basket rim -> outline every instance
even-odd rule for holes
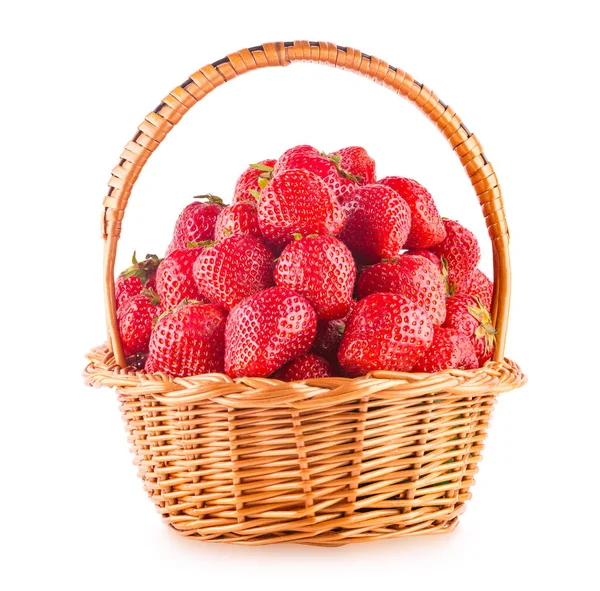
[[[480,395],[486,393],[502,393],[521,387],[528,381],[516,363],[506,358],[501,361],[488,361],[482,367],[472,370],[451,369],[431,374],[387,371],[378,370],[356,378],[335,377],[311,379],[293,382],[284,382],[279,379],[246,377],[232,379],[225,374],[218,373],[204,374],[181,378],[162,373],[149,374],[131,367],[121,368],[106,344],[90,351],[87,356],[89,363],[84,372],[85,384],[97,387],[105,386],[117,388],[120,393],[126,396],[146,395],[167,406],[191,405],[203,402],[215,402],[233,408],[279,408],[283,406],[304,410],[328,407],[354,400],[358,401],[368,396],[370,400],[410,399],[427,394],[448,398]]]

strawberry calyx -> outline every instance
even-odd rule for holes
[[[265,188],[269,183],[269,179],[264,177],[261,174],[258,178],[257,183],[261,190]]]
[[[456,282],[450,283],[449,274],[449,267],[447,259],[443,256],[440,257],[442,278],[446,289],[446,293],[447,297],[453,296],[456,290]]]
[[[332,162],[335,166],[337,170],[338,174],[344,178],[349,179],[357,183],[361,183],[363,179],[361,176],[352,174],[341,167],[341,154],[335,154],[328,156],[325,152],[321,152],[321,156],[322,156]]]
[[[132,265],[122,272],[121,276],[126,279],[132,277],[138,277],[144,286],[148,283],[151,273],[156,270],[156,269],[162,260],[157,255],[151,254],[147,254],[145,259],[140,262],[137,260],[136,251],[134,251],[132,258]]]
[[[494,346],[496,337],[497,329],[492,325],[492,321],[490,313],[483,305],[479,297],[477,296],[472,296],[476,304],[476,305],[467,306],[469,313],[480,323],[474,333],[476,338],[484,338],[485,348],[485,352],[489,353]]]
[[[215,245],[219,241],[213,240],[206,240],[204,241],[200,241],[196,242],[190,241],[187,242],[187,247],[190,248],[196,248],[198,247],[209,248]]]
[[[198,195],[193,197],[193,199],[196,199],[205,201],[209,204],[213,204],[224,205],[224,204],[223,200],[219,197],[208,193],[209,194]]]
[[[261,190],[265,188],[273,177],[273,167],[260,163],[255,163],[248,165],[252,168],[256,170],[261,171],[257,178],[257,184]],[[258,200],[258,196],[255,193],[259,194],[259,192],[254,189],[249,189],[249,192]]]
[[[271,175],[270,176],[266,176],[263,178],[271,178],[273,170],[273,167],[260,163],[255,163],[248,165],[252,168],[261,171],[267,175]]]
[[[249,189],[248,191],[257,201],[260,197],[260,192],[254,189]]]
[[[157,293],[151,289],[148,288],[141,291],[140,294],[146,296],[150,301],[152,305],[157,306],[159,305],[159,298]]]
[[[304,236],[300,233],[293,233],[292,236],[296,241],[299,240],[301,240],[303,237]]]
[[[192,299],[184,298],[180,303],[173,307],[165,311],[153,320],[154,325],[167,316],[173,313],[190,304],[203,304],[203,302],[196,300]]]

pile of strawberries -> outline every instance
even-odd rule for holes
[[[183,210],[176,223],[173,237],[163,260],[151,254],[122,273],[116,281],[117,319],[125,356],[132,367],[181,377],[222,371],[233,378],[248,376],[277,378],[288,381],[337,376],[355,377],[376,370],[434,372],[452,368],[475,369],[492,356],[495,332],[490,319],[493,283],[477,268],[481,253],[475,235],[458,223],[441,217],[428,190],[412,179],[390,176],[376,180],[374,161],[362,147],[349,147],[328,155],[304,144],[287,150],[278,160],[266,160],[250,166],[238,179],[231,206],[211,195],[201,196]]]

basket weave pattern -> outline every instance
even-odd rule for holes
[[[271,43],[240,51],[199,70],[171,93],[144,120],[113,171],[103,214],[104,264],[109,345],[92,350],[85,380],[92,385],[116,387],[139,473],[149,494],[165,521],[183,535],[213,541],[258,544],[292,541],[325,545],[452,530],[469,495],[496,395],[523,385],[525,379],[517,365],[503,358],[510,294],[508,235],[498,180],[479,143],[450,108],[425,87],[400,70],[356,50],[319,42]],[[474,371],[450,370],[432,375],[377,371],[361,378],[326,378],[290,383],[260,378],[231,379],[221,373],[176,379],[162,374],[149,375],[126,367],[117,328],[114,289],[114,260],[123,217],[131,189],[147,159],[187,110],[216,87],[235,76],[260,67],[287,65],[294,61],[316,61],[348,69],[367,76],[411,100],[440,128],[461,160],[479,198],[493,244],[495,289],[492,316],[498,331],[494,360]]]

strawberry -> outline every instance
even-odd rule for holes
[[[493,282],[482,272],[478,269],[476,269],[473,274],[471,282],[465,293],[468,295],[479,297],[484,307],[489,311],[491,310],[493,291]]]
[[[425,249],[418,249],[414,250],[408,250],[402,254],[405,256],[420,256],[425,258],[429,260],[437,266],[435,267],[441,270],[442,268],[441,262],[438,256],[433,253],[429,250]]]
[[[357,295],[359,300],[371,294],[384,292],[402,295],[409,299],[426,312],[429,319],[435,325],[443,324],[446,312],[445,307],[445,286],[439,269],[429,260],[422,257],[403,255],[388,262],[383,262],[367,268],[361,273],[357,285]]]
[[[257,238],[247,235],[232,235],[219,242],[209,245],[202,249],[193,266],[193,275],[197,285],[199,293],[211,302],[228,310],[232,308],[243,299],[272,285],[273,255],[269,249]],[[242,202],[238,205],[247,205]]]
[[[152,332],[149,345],[149,354],[146,363],[146,371],[150,373],[161,372],[174,376],[182,377],[223,371],[224,345],[224,336],[227,313],[216,306],[192,301],[183,300],[180,305],[160,316]]]
[[[218,197],[209,194],[196,197],[194,198],[201,201],[194,202],[185,207],[176,222],[172,240],[167,250],[167,254],[170,254],[173,250],[187,247],[189,242],[200,242],[214,239],[215,227],[216,221],[224,206],[222,200]]]
[[[217,218],[215,225],[215,240],[219,241],[228,236],[235,234],[247,234],[258,238],[262,237],[258,223],[258,211],[255,203],[239,202],[223,209]]]
[[[361,147],[353,146],[341,149],[328,155],[328,157],[338,164],[341,168],[357,178],[359,184],[372,184],[376,182],[375,162],[368,154],[366,150]]]
[[[251,164],[240,176],[237,181],[234,191],[233,204],[243,202],[256,203],[257,197],[261,190],[269,182],[272,177],[273,168],[277,161],[272,159],[267,159],[255,164]]]
[[[203,250],[203,247],[175,249],[160,263],[156,273],[156,286],[162,309],[166,311],[177,306],[183,299],[201,300],[201,296],[193,276],[193,266],[196,259]]]
[[[153,320],[160,314],[158,306],[159,302],[158,297],[153,291],[145,290],[139,294],[134,296],[126,301],[117,311],[117,320],[119,332],[121,339],[124,355],[128,357],[147,352],[153,325]]]
[[[297,168],[303,168],[303,166],[296,166],[297,163],[303,164],[304,162],[303,158],[318,157],[322,154],[320,151],[313,147],[308,145],[299,145],[285,151],[276,162],[273,169],[273,176],[274,176],[286,170]]]
[[[447,312],[444,327],[458,330],[467,336],[473,343],[478,361],[478,366],[482,365],[491,358],[494,348],[496,330],[492,325],[490,313],[482,304],[479,298],[468,295],[457,295],[447,298],[446,302]]]
[[[454,329],[435,326],[433,330],[433,340],[431,345],[425,352],[422,358],[417,362],[412,371],[421,372],[433,373],[449,369],[461,368],[466,369],[476,369],[479,365],[473,344],[467,336],[458,330]]]
[[[231,310],[226,326],[225,347],[225,372],[232,377],[251,376],[266,377],[289,361],[307,353],[312,345],[315,337],[317,320],[315,312],[306,299],[285,287],[273,287],[257,293],[243,300]]]
[[[448,294],[451,295],[464,293],[467,289],[471,282],[473,273],[477,267],[480,257],[480,249],[477,239],[472,233],[457,222],[450,220],[443,220],[446,231],[446,237],[443,242],[432,247],[431,251],[439,257],[444,268],[447,267],[448,283]]]
[[[397,193],[392,189],[383,185],[376,184],[359,187],[353,194],[344,196],[340,199],[346,218],[346,222],[339,238],[345,242],[358,260],[365,263],[375,263],[385,258],[389,259],[399,255],[409,233],[411,221],[409,207]]]
[[[150,254],[146,255],[145,260],[138,262],[135,251],[132,257],[132,265],[119,275],[115,283],[115,296],[118,309],[129,299],[139,294],[145,289],[149,289],[156,290],[155,281],[156,269],[161,261],[156,255]]]
[[[420,249],[426,249],[443,241],[446,236],[445,228],[431,194],[421,185],[412,179],[390,176],[378,181],[378,183],[388,186],[395,190],[408,205],[411,213],[411,229],[405,244],[405,248]]]
[[[338,234],[344,223],[344,214],[337,200],[322,180],[313,173],[302,170],[290,170],[278,174],[261,193],[258,205],[258,221],[263,236],[273,245],[283,245],[291,240],[294,233],[309,234]]]
[[[332,377],[335,375],[334,369],[330,362],[323,358],[317,355],[309,353],[290,362],[278,371],[278,379],[288,382],[305,380],[317,378]]]
[[[358,183],[358,178],[342,169],[339,164],[340,159],[337,157],[330,158],[323,153],[319,153],[316,149],[309,146],[298,146],[287,151],[278,161],[273,172],[275,176],[289,170],[298,169],[304,170],[312,172],[322,179],[336,197],[353,192]]]
[[[433,326],[426,313],[404,296],[390,293],[377,293],[360,300],[347,323],[338,354],[338,359],[342,368],[352,377],[362,375],[375,370],[410,371],[431,344],[433,337]]]
[[[344,244],[335,237],[313,235],[303,238],[296,234],[296,239],[285,247],[275,266],[274,279],[277,285],[290,288],[306,298],[316,311],[319,320],[331,320],[344,317],[348,313],[352,299],[356,270],[352,254]]]

